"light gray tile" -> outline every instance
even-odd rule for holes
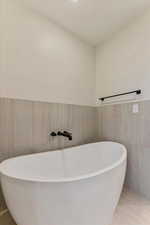
[[[66,147],[92,142],[97,140],[98,134],[98,116],[96,108],[94,107],[72,105],[53,103],[48,103],[36,102],[3,98],[0,98],[0,139],[1,137],[0,146],[0,160],[19,155],[50,150],[60,149]],[[57,132],[59,130],[66,130],[71,132],[73,136],[73,140],[69,142],[67,138],[62,137],[58,137],[52,138],[48,136],[48,132],[55,131]]]
[[[9,157],[10,155],[11,150],[13,147],[13,122],[12,111],[13,109],[12,105],[12,101],[10,99],[0,98],[0,162],[5,159]]]
[[[28,101],[18,100],[12,100],[12,119],[13,129],[12,131],[13,143],[11,151],[11,157],[20,155],[25,154],[27,154],[32,152],[32,102]]]
[[[0,98],[0,162],[8,158],[20,155],[60,149],[71,146],[93,142],[98,140],[98,115],[96,107],[80,106],[55,103],[36,102],[23,100]],[[63,137],[57,137],[53,138],[48,136],[48,132],[55,131],[57,132],[59,130],[66,130],[72,133],[73,137],[73,141],[68,141],[68,139]],[[0,199],[2,198],[2,194],[0,194]]]
[[[136,114],[132,113],[132,107],[133,103],[130,103],[114,105],[103,106],[99,111],[99,118],[101,118],[100,128],[101,134],[101,139],[109,141],[115,141],[123,144],[126,146],[128,153],[128,163],[126,181],[126,185],[131,188],[131,189],[144,195],[147,197],[150,197],[150,184],[149,180],[150,160],[150,105],[150,101],[138,102],[139,106],[139,113]]]

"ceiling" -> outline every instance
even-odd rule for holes
[[[42,14],[46,16],[55,22],[59,24],[69,31],[70,31],[77,35],[77,36],[93,45],[98,44],[108,38],[112,33],[117,31],[127,24],[132,20],[143,13],[143,12],[150,4],[150,0],[21,0],[33,9],[38,11]]]

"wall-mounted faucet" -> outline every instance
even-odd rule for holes
[[[58,131],[57,135],[60,136],[62,136],[67,137],[71,142],[72,138],[72,134],[66,131],[63,131],[65,132]]]
[[[70,132],[64,131],[63,132],[59,131],[57,133],[55,132],[51,132],[47,135],[54,137],[58,136],[62,136],[67,137],[71,142],[72,140],[72,134]]]

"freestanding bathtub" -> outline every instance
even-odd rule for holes
[[[111,142],[101,142],[99,143],[90,144],[59,151],[22,156],[4,161],[0,166],[1,182],[3,191],[7,205],[14,219],[18,225],[110,225],[112,218],[120,196],[123,186],[126,168],[126,161],[127,155],[125,147],[123,145]]]

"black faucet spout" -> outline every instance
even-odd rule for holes
[[[71,142],[72,140],[72,134],[66,131],[62,132],[60,131],[59,130],[57,134],[58,136],[62,136],[67,137]]]
[[[65,136],[68,137],[69,140],[72,141],[72,134],[66,131],[64,131]]]

